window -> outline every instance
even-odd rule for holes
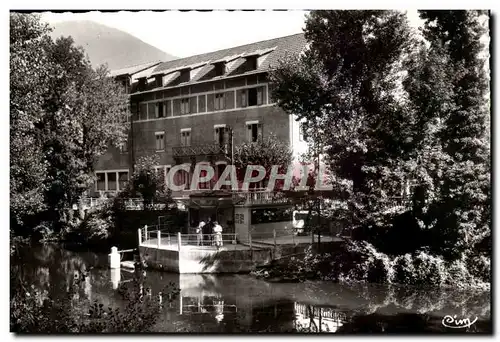
[[[148,119],[152,119],[156,117],[156,105],[153,103],[148,103]]]
[[[164,136],[164,132],[157,132],[155,133],[156,143],[156,151],[163,151],[165,148]]]
[[[147,118],[147,104],[145,103],[141,103],[139,107],[139,120],[146,120]]]
[[[247,123],[247,140],[250,142],[255,142],[260,138],[262,138],[262,124],[261,124],[257,122],[249,122],[251,123]]]
[[[127,140],[125,141],[121,144],[119,148],[121,153],[127,153],[128,151],[128,142]]]
[[[226,127],[220,126],[219,127],[215,126],[214,128],[215,132],[214,137],[215,142],[219,144],[219,145],[223,145],[226,141],[226,131],[227,131]]]
[[[198,96],[198,108],[199,112],[205,112],[206,110],[206,95],[200,95],[202,96]]]
[[[181,99],[181,115],[184,114],[189,114],[190,111],[188,110],[190,109],[189,102],[189,98],[185,98]]]
[[[231,109],[235,108],[235,92],[233,91],[228,91],[224,93],[225,100],[224,101],[224,108],[227,109]]]
[[[218,93],[220,94],[215,94],[215,97],[214,110],[221,110],[225,109],[224,102],[224,94],[222,93]]]
[[[156,87],[162,87],[163,85],[163,75],[156,75],[155,78]]]
[[[165,112],[164,109],[164,104],[163,102],[159,102],[157,103],[156,104],[156,118],[160,118],[164,117]]]
[[[192,113],[197,113],[197,108],[198,106],[197,101],[197,97],[195,96],[190,98],[189,97],[189,102],[190,108],[189,112]]]
[[[181,130],[181,145],[184,146],[191,146],[191,137],[190,133],[191,133],[190,129],[184,129],[186,130]]]
[[[241,92],[241,105],[242,107],[246,107],[247,105],[247,91],[246,89]]]
[[[128,172],[120,172],[118,173],[119,181],[119,189],[122,190],[126,188],[128,181]]]
[[[115,172],[109,172],[107,173],[108,181],[108,189],[106,190],[117,190],[117,180],[116,176],[117,176]]]
[[[141,91],[142,91],[146,90],[147,82],[146,78],[144,77],[145,78],[140,78],[138,84],[138,90]]]
[[[257,59],[258,61],[257,56],[251,56],[247,58],[248,66],[249,70],[256,70],[258,66]]]
[[[179,81],[181,83],[185,82],[189,82],[191,77],[191,69],[182,69],[184,70],[180,70]]]
[[[163,103],[164,111],[164,116],[168,117],[172,116],[172,111],[171,102],[172,101],[168,100]]]
[[[214,66],[215,76],[222,76],[224,75],[226,71],[226,67],[224,62],[220,62],[222,63],[216,63]]]
[[[248,89],[248,106],[253,106],[262,105],[263,101],[263,90],[262,86],[257,88],[252,88]]]
[[[100,173],[96,173],[97,180],[96,181],[96,190],[99,191],[104,191],[106,190],[105,183],[105,173],[103,172],[98,172]]]

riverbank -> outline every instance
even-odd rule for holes
[[[368,243],[360,241],[346,241],[342,248],[334,252],[317,253],[311,247],[307,250],[304,256],[291,258],[274,262],[267,266],[261,267],[251,273],[255,277],[272,282],[302,282],[308,280],[322,280],[340,283],[367,283],[390,284],[443,287],[483,290],[490,290],[490,259],[483,256],[475,256],[449,262],[438,256],[434,256],[423,251],[392,257],[378,251]]]
[[[305,281],[298,283],[271,283],[248,275],[178,274],[147,270],[138,285],[154,298],[168,286],[180,289],[180,295],[169,304],[165,302],[164,309],[154,317],[155,324],[148,329],[153,332],[217,333],[307,332],[368,333],[388,333],[393,332],[420,333],[424,332],[441,333],[471,332],[490,333],[492,329],[491,316],[490,293],[452,289],[431,289],[426,287],[373,284],[341,284],[328,281]],[[107,254],[75,252],[52,246],[28,246],[21,251],[19,263],[25,284],[31,285],[45,298],[60,300],[67,298],[67,288],[75,283],[74,272],[85,268],[88,274],[84,282],[78,285],[77,294],[64,306],[65,314],[77,318],[96,300],[104,305],[106,311],[108,307],[125,309],[129,302],[120,295],[120,286],[134,287],[133,274],[125,271],[114,273],[107,267]],[[472,319],[477,316],[479,320],[469,329],[448,329],[442,325],[443,318],[452,313],[465,313]],[[53,321],[47,312],[46,323]],[[44,313],[40,311],[38,316],[45,317]],[[120,332],[128,332],[125,328]]]

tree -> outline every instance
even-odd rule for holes
[[[50,70],[47,66],[49,62],[44,47],[47,37],[48,27],[40,22],[38,16],[29,16],[13,13],[10,18],[10,209],[12,226],[22,226],[29,223],[29,218],[45,209],[44,197],[45,185],[44,180],[46,176],[47,168],[42,149],[42,136],[35,126],[43,120],[45,113],[42,108],[43,102],[43,95],[47,88],[50,77]]]
[[[403,13],[391,11],[314,11],[307,19],[305,33],[310,47],[298,59],[284,61],[270,77],[275,86],[274,96],[284,110],[306,119],[306,127],[314,144],[321,146],[332,174],[332,180],[337,197],[349,205],[351,226],[366,227],[368,233],[363,237],[368,239],[387,229],[403,229],[411,226],[417,244],[408,244],[409,252],[428,245],[435,254],[442,254],[450,259],[459,258],[464,252],[472,250],[490,236],[490,208],[488,111],[487,84],[481,40],[484,32],[480,11],[420,11],[426,22],[421,37],[410,30]],[[404,213],[389,211],[390,197],[406,191],[410,181],[415,185],[411,193],[412,206]]]
[[[143,197],[144,209],[151,208],[154,202],[158,203],[162,202],[168,206],[173,203],[171,196],[171,191],[167,188],[163,172],[158,172],[155,168],[155,166],[159,165],[159,157],[156,155],[145,156],[139,157],[135,166],[131,181],[132,189],[129,190],[129,193],[138,193]]]
[[[127,98],[118,84],[108,77],[107,70],[103,67],[93,70],[82,49],[74,46],[72,38],[59,38],[56,42],[47,47],[50,58],[57,67],[59,77],[52,85],[45,104],[48,114],[42,128],[46,136],[45,151],[49,166],[49,187],[46,195],[50,208],[57,213],[63,224],[67,222],[66,213],[70,208],[92,184],[94,167],[98,157],[104,153],[110,145],[118,146],[125,140],[127,129]]]
[[[266,184],[269,179],[272,167],[275,165],[279,166],[278,171],[280,173],[286,173],[293,160],[293,155],[289,146],[274,135],[270,135],[265,138],[261,138],[254,142],[246,142],[236,147],[234,155],[234,165],[236,169],[237,177],[241,182],[244,178],[247,167],[251,165],[256,166],[262,166],[266,172],[263,180],[263,184]],[[257,171],[253,172],[252,176],[257,176]]]
[[[93,70],[82,48],[75,47],[72,38],[60,38],[55,42],[48,36],[49,28],[41,23],[39,16],[13,13],[11,17],[11,158],[11,210],[18,226],[27,224],[27,219],[32,218],[31,226],[36,226],[37,221],[46,220],[52,223],[58,233],[70,219],[71,207],[92,184],[95,161],[112,144],[118,145],[124,141],[127,130],[128,103],[126,95],[108,74],[104,67]]]
[[[322,158],[331,173],[331,182],[339,199],[347,203],[352,214],[350,219],[353,226],[372,224],[383,225],[388,197],[397,195],[405,178],[405,166],[411,155],[410,124],[413,120],[412,113],[407,111],[407,100],[399,95],[402,79],[402,60],[410,51],[413,37],[404,13],[393,11],[312,11],[306,21],[305,36],[308,42],[308,47],[299,58],[286,60],[271,74],[271,81],[274,86],[273,96],[286,112],[296,114],[299,120],[305,120],[305,129],[314,147],[322,152]]]
[[[422,218],[421,225],[433,233],[433,239],[439,243],[433,246],[435,252],[442,253],[451,258],[459,257],[461,253],[473,250],[475,246],[490,235],[491,212],[490,203],[491,199],[489,174],[490,164],[490,152],[488,128],[489,116],[488,81],[485,71],[484,45],[481,41],[486,33],[484,26],[485,13],[478,11],[420,11],[421,18],[425,20],[423,35],[428,43],[428,47],[423,47],[418,58],[414,58],[406,87],[413,104],[425,123],[433,126],[432,145],[427,143],[428,150],[432,150],[430,155],[435,162],[428,175],[433,192],[428,211]]]

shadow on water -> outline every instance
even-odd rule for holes
[[[152,298],[167,284],[173,282],[181,291],[181,295],[162,312],[154,328],[155,332],[234,333],[284,333],[288,332],[353,334],[422,333],[492,333],[489,292],[474,292],[374,285],[343,285],[325,282],[285,283],[270,283],[245,275],[212,275],[208,274],[184,275],[147,271],[142,286],[146,294]],[[107,255],[88,252],[72,252],[55,246],[47,245],[24,250],[20,261],[10,266],[20,268],[24,279],[51,298],[63,298],[78,276],[84,278],[74,299],[80,307],[74,309],[83,311],[95,299],[107,306],[122,307],[126,304],[117,292],[118,285],[130,282],[133,277],[131,272],[110,270],[107,266]],[[442,322],[446,315],[456,316],[456,320],[464,319],[477,320],[469,327],[445,327]]]

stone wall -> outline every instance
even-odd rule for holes
[[[165,271],[183,273],[248,273],[258,266],[266,264],[272,260],[273,252],[271,249],[256,250],[233,250],[225,251],[207,250],[181,249],[181,252],[141,246],[139,249],[141,256],[151,268]]]

